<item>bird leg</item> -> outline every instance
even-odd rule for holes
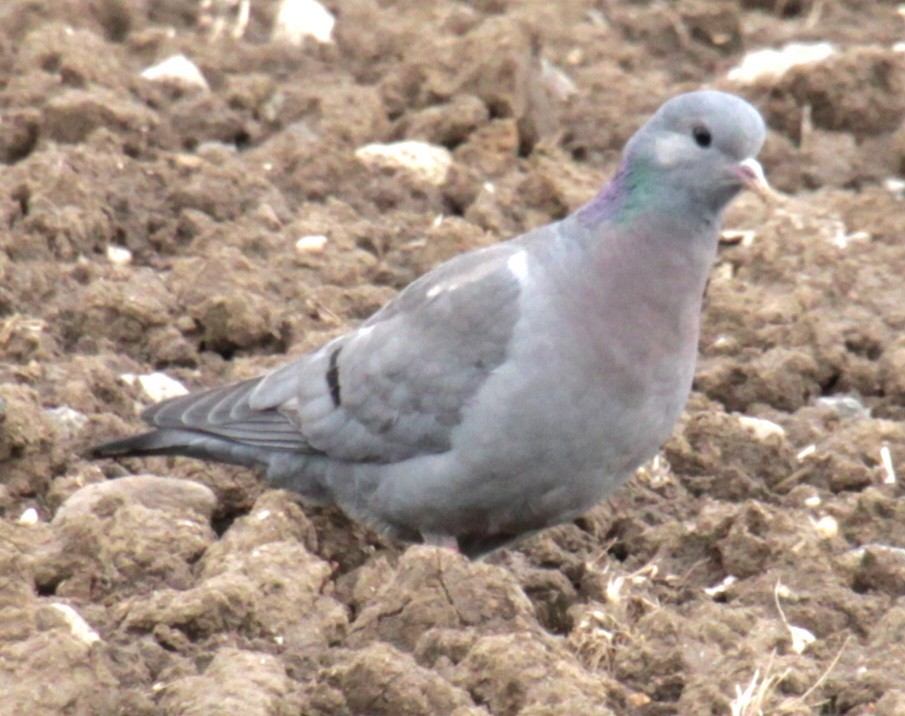
[[[437,547],[446,548],[458,553],[459,551],[458,541],[455,536],[443,533],[427,532],[422,531],[421,534],[423,544]]]

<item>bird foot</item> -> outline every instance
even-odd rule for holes
[[[423,544],[438,547],[446,548],[458,553],[459,551],[458,541],[455,536],[442,533],[422,532],[421,534]]]

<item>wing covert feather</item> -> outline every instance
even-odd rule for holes
[[[451,432],[461,419],[462,410],[493,370],[505,360],[518,315],[519,281],[507,267],[507,259],[521,247],[502,244],[456,258],[410,285],[394,300],[356,330],[316,352],[301,379],[298,424],[312,446],[334,458],[355,461],[393,462],[424,453],[439,453],[450,448]],[[324,399],[330,395],[325,377],[329,356],[337,350],[339,406]]]

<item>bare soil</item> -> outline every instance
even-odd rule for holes
[[[846,0],[650,1],[328,0],[337,17],[334,44],[270,42],[276,1],[252,0],[250,21],[239,39],[231,3],[190,0],[4,0],[0,12],[0,708],[3,714],[274,714],[418,715],[905,714],[905,500],[891,466],[905,464],[905,200],[893,179],[905,173],[905,53],[891,49],[905,34],[895,3]],[[247,471],[177,459],[94,464],[81,457],[86,445],[140,428],[137,412],[150,398],[121,376],[162,371],[193,388],[254,375],[355,325],[421,272],[449,257],[558,218],[586,200],[614,169],[622,143],[666,97],[704,84],[735,90],[759,106],[771,126],[763,164],[785,199],[773,210],[746,196],[730,211],[727,236],[709,286],[697,381],[687,413],[658,461],[591,514],[473,564],[445,550],[386,543],[332,511],[304,507]],[[740,87],[724,78],[747,50],[794,41],[833,41],[840,52],[829,60]],[[437,186],[402,170],[368,168],[354,156],[358,146],[401,139],[424,139],[453,152],[449,177]],[[145,80],[140,71],[179,52],[198,64],[209,89]],[[323,252],[299,253],[294,243],[307,234],[328,237]],[[132,263],[110,262],[108,246],[128,248]]]

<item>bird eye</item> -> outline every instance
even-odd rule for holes
[[[702,125],[695,125],[692,130],[693,137],[698,145],[703,148],[710,147],[712,140],[712,136],[708,128]]]

